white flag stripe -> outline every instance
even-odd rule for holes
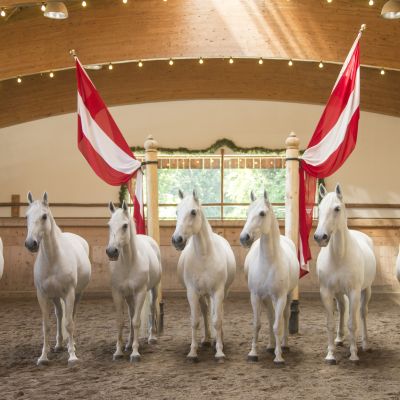
[[[331,93],[333,92],[341,78],[344,72],[348,66],[352,57],[353,57],[354,53],[354,51],[361,37],[362,33],[360,31],[355,41],[354,42],[350,51],[348,54],[344,63],[337,79],[334,85]]]
[[[132,174],[136,170],[140,167],[140,162],[127,154],[116,144],[108,136],[99,126],[91,116],[82,99],[78,92],[78,113],[81,119],[82,131],[94,149],[109,166],[115,170],[128,175]]]
[[[141,170],[140,168],[137,172],[136,178],[135,195],[140,205],[140,213],[143,219],[144,219],[144,214],[143,195],[143,175]]]
[[[356,82],[352,93],[349,98],[345,108],[341,114],[333,128],[331,130],[319,143],[305,151],[302,158],[307,164],[315,166],[323,164],[337,149],[341,144],[346,136],[348,125],[355,111],[359,108],[360,100],[360,69],[357,69]]]

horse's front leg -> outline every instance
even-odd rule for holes
[[[343,346],[344,338],[344,325],[346,309],[346,300],[344,295],[342,294],[337,294],[336,296],[337,308],[339,312],[339,320],[336,339],[335,340],[335,344],[338,346]]]
[[[133,335],[132,352],[130,356],[130,362],[139,362],[141,357],[138,350],[139,348],[139,332],[141,321],[140,319],[143,306],[147,292],[147,288],[145,287],[139,292],[135,293],[133,297],[134,299],[134,312],[132,320]]]
[[[268,325],[269,333],[269,342],[267,348],[267,352],[272,353],[274,353],[275,349],[275,337],[273,329],[274,321],[274,310],[271,297],[267,296],[264,301],[264,303],[266,307],[267,315],[269,326]]]
[[[38,289],[37,294],[38,301],[41,309],[42,315],[43,339],[43,344],[42,353],[40,357],[37,362],[37,365],[47,365],[49,361],[48,358],[48,353],[50,350],[49,334],[50,332],[49,317],[50,303],[49,299],[42,294]]]
[[[364,289],[361,294],[361,311],[362,333],[362,349],[365,351],[369,351],[370,349],[368,342],[367,325],[368,306],[371,296],[371,287],[367,287],[369,288]]]
[[[70,364],[79,361],[75,353],[75,349],[74,334],[75,325],[73,315],[74,306],[75,302],[75,290],[72,288],[67,294],[64,299],[65,305],[65,325],[68,335],[68,348],[69,356],[68,363]]]
[[[191,329],[192,335],[191,342],[190,351],[187,356],[187,359],[194,362],[198,362],[198,357],[197,352],[198,348],[197,333],[200,323],[200,314],[199,295],[192,289],[188,288],[187,292],[187,296],[190,307],[191,313]]]
[[[360,305],[360,299],[361,295],[360,290],[353,290],[349,295],[349,318],[348,325],[350,340],[350,360],[355,362],[359,360],[357,353],[358,353],[357,344],[358,324]]]
[[[335,326],[334,321],[334,294],[329,290],[325,288],[321,287],[320,290],[321,298],[326,310],[327,314],[327,321],[328,343],[328,352],[325,358],[326,362],[330,364],[336,364],[336,360],[334,354],[335,349],[334,338],[334,330]]]
[[[258,361],[258,353],[257,349],[258,343],[258,338],[261,325],[260,316],[261,318],[261,300],[259,296],[251,292],[251,303],[253,311],[253,334],[252,345],[251,350],[248,355],[248,361]]]
[[[63,307],[61,303],[61,299],[56,297],[53,301],[55,307],[55,311],[57,322],[57,328],[56,345],[54,349],[55,352],[59,352],[63,350],[63,319]]]
[[[117,335],[116,351],[113,355],[113,361],[123,357],[124,355],[122,348],[123,344],[123,335],[122,337],[123,332],[124,320],[123,311],[124,303],[124,299],[122,295],[118,290],[112,289],[112,295],[116,311]]]
[[[213,298],[214,305],[213,324],[216,335],[216,350],[215,359],[219,362],[223,362],[225,358],[225,354],[223,352],[223,327],[222,329],[223,321],[223,316],[224,312],[223,308],[224,294],[225,296],[224,287],[222,289],[214,293]]]
[[[135,310],[134,304],[134,300],[132,296],[129,296],[125,299],[128,305],[129,328],[129,334],[128,339],[125,346],[125,351],[132,351],[133,335],[133,328],[132,324],[134,313],[134,308]]]
[[[209,311],[210,305],[210,300],[208,296],[201,296],[199,300],[200,302],[201,312],[203,316],[204,324],[204,337],[201,342],[202,346],[210,346],[211,344],[211,340],[210,319],[210,315]]]
[[[287,302],[287,295],[283,295],[283,296],[273,299],[275,311],[275,317],[273,329],[274,331],[276,345],[275,350],[275,355],[274,364],[283,364],[284,360],[282,356],[282,348],[281,346],[283,334],[283,315]]]

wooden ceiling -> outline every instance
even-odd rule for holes
[[[361,62],[372,66],[400,69],[400,20],[388,21],[380,17],[380,10],[385,0],[376,0],[373,7],[368,6],[368,0],[333,0],[332,4],[324,0],[169,0],[129,0],[125,6],[121,0],[87,0],[88,6],[83,9],[79,1],[66,1],[70,18],[60,21],[44,18],[38,6],[21,10],[5,22],[0,19],[0,34],[3,49],[0,53],[0,105],[0,127],[75,110],[75,84],[73,71],[58,72],[52,81],[45,75],[30,75],[74,66],[68,52],[72,48],[76,49],[83,64],[93,64],[114,61],[178,57],[254,57],[317,60],[343,62],[361,24],[366,22],[367,28],[361,43]],[[285,62],[266,60],[261,67],[253,60],[241,60],[231,66],[221,60],[207,60],[202,67],[192,60],[176,61],[172,68],[164,61],[147,62],[142,70],[131,64],[115,66],[113,71],[104,70],[90,73],[109,105],[166,100],[208,98],[264,99],[323,104],[326,100],[340,68],[331,64],[320,71],[314,63],[297,63],[290,69]],[[389,71],[382,77],[377,70],[362,69],[362,109],[400,117],[400,72]],[[11,7],[16,1],[0,0],[0,6]],[[15,76],[24,76],[22,85],[16,83]]]

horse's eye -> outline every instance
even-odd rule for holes
[[[128,226],[128,224],[124,223],[126,224],[123,224],[122,228],[124,229],[122,230],[127,230]]]
[[[43,214],[42,216],[42,220],[44,221],[47,220],[47,214]]]
[[[341,206],[338,206],[334,208],[335,213],[336,212],[339,212],[341,208],[339,207]]]
[[[266,214],[265,211],[262,211],[258,214],[262,217],[265,217]]]
[[[197,212],[195,209],[192,209],[191,211],[191,215],[194,216],[196,216]]]

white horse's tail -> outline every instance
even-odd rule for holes
[[[151,294],[149,289],[146,294],[144,303],[141,312],[140,320],[141,320],[139,337],[143,338],[147,338],[149,333],[150,320],[151,316]]]
[[[68,333],[66,329],[66,325],[65,308],[65,303],[63,299],[60,299],[61,306],[62,310],[62,321],[61,325],[62,331],[62,335],[64,340],[68,337]]]

